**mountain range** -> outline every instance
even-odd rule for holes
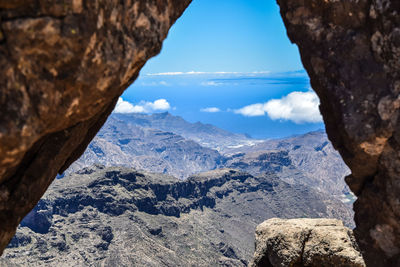
[[[231,169],[220,169],[195,175],[181,181],[169,175],[141,172],[123,167],[115,167],[93,166],[55,181],[35,208],[23,221],[14,238],[5,252],[4,261],[15,266],[246,266],[254,252],[254,231],[256,226],[264,220],[274,217],[286,218],[309,217],[328,217],[346,220],[350,216],[347,207],[329,196],[302,185],[292,185],[283,181],[273,174],[257,176]]]
[[[128,120],[122,120],[115,116],[111,116],[95,138],[90,144],[83,156],[70,167],[66,173],[77,171],[82,168],[90,166],[96,163],[108,166],[126,166],[135,168],[141,170],[170,174],[182,179],[187,177],[191,174],[217,168],[220,164],[221,156],[217,151],[200,145],[192,140],[186,139],[181,136],[169,131],[162,131],[158,129],[148,128],[142,127],[132,123]]]
[[[150,115],[146,114],[134,113],[123,114],[119,113],[114,113],[112,116],[127,123],[147,128],[151,128],[174,133],[183,137],[194,141],[203,146],[218,150],[222,150],[226,148],[233,147],[246,144],[250,145],[256,142],[250,136],[243,134],[236,134],[219,128],[210,124],[204,124],[200,122],[190,123],[179,116],[175,116],[168,112],[156,113]]]
[[[343,178],[350,173],[337,151],[332,146],[324,131],[318,131],[287,138],[266,140],[256,140],[244,135],[231,133],[208,124],[196,123],[189,123],[182,118],[166,112],[148,115],[135,113],[125,114],[112,114],[106,123],[92,142],[82,157],[68,169],[67,174],[96,163],[108,166],[126,166],[141,170],[169,174],[181,179],[197,173],[220,168],[235,168],[256,175],[269,171],[273,171],[282,179],[290,183],[299,183],[336,196],[344,201],[353,201],[354,199]]]
[[[26,216],[0,262],[0,266],[164,266],[246,266],[254,251],[254,232],[257,225],[269,218],[327,217],[343,220],[346,225],[354,227],[351,205],[355,198],[349,191],[342,178],[350,172],[322,130],[286,138],[270,140],[256,140],[244,135],[231,133],[208,124],[191,123],[169,113],[151,114],[112,114],[80,159],[53,183],[33,211]]]

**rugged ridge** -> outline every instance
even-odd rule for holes
[[[81,157],[69,167],[65,173],[70,173],[93,164],[102,164],[108,166],[125,166],[152,172],[166,173],[183,179],[193,174],[218,168],[232,168],[242,170],[256,176],[268,172],[274,172],[287,182],[292,183],[301,183],[319,190],[336,196],[343,201],[353,202],[354,198],[342,177],[349,174],[349,170],[322,130],[288,138],[265,140],[259,140],[243,139],[243,136],[222,130],[212,125],[192,124],[177,116],[167,113],[157,113],[152,115],[138,114],[112,114]],[[207,144],[212,143],[220,152],[197,144],[193,140],[207,140]],[[182,133],[186,135],[189,131],[189,140],[175,134]],[[161,131],[161,128],[169,132]]]
[[[253,254],[254,232],[256,225],[266,219],[278,216],[286,218],[306,217],[325,217],[338,218],[347,212],[347,208],[339,202],[336,206],[330,205],[331,198],[304,186],[285,183],[273,174],[257,177],[231,169],[221,169],[203,173],[190,177],[184,181],[165,175],[137,171],[130,168],[93,166],[54,182],[35,208],[22,222],[15,237],[5,252],[5,258],[14,264],[47,266],[62,265],[86,265],[130,266],[134,265],[145,266],[245,266]]]
[[[272,172],[284,181],[293,184],[301,184],[319,191],[324,194],[330,195],[332,200],[331,204],[326,203],[327,206],[336,206],[335,202],[345,202],[349,211],[341,217],[347,222],[349,227],[354,228],[352,206],[355,199],[344,182],[343,177],[350,172],[332,146],[323,131],[317,131],[294,137],[266,141],[258,140],[250,145],[245,143],[240,143],[243,139],[238,140],[235,134],[223,131],[225,137],[221,138],[217,127],[210,125],[202,127],[196,132],[189,130],[192,139],[209,138],[202,133],[206,131],[211,137],[213,129],[218,130],[212,142],[216,146],[220,148],[220,152],[201,146],[193,141],[185,139],[172,132],[166,132],[147,127],[151,126],[169,129],[175,132],[182,132],[174,130],[191,124],[179,117],[166,113],[159,113],[154,115],[130,114],[119,116],[111,115],[108,120],[90,144],[84,154],[65,171],[64,175],[94,164],[102,164],[108,166],[119,166],[134,167],[135,169],[168,174],[183,179],[200,172],[221,168],[231,168],[247,172],[255,176],[263,175]],[[230,148],[224,145],[234,143],[238,141],[240,145]],[[170,121],[174,121],[173,126],[168,126]],[[147,125],[148,121],[157,123]],[[222,145],[218,142],[223,138]],[[142,118],[147,123],[141,122]]]
[[[70,173],[95,164],[102,164],[108,166],[123,166],[132,167],[136,169],[173,175],[178,178],[184,179],[193,174],[214,169],[220,166],[222,156],[216,151],[212,149],[204,147],[191,140],[188,140],[174,133],[162,131],[158,129],[146,128],[128,122],[113,115],[111,115],[105,124],[90,144],[83,155],[67,169],[65,173]]]
[[[179,116],[175,116],[168,112],[163,113],[147,114],[132,113],[130,114],[113,114],[113,116],[124,121],[129,124],[138,125],[145,128],[151,128],[174,133],[182,136],[187,139],[193,140],[203,146],[222,151],[231,146],[253,144],[258,140],[254,140],[243,134],[238,134],[229,132],[210,124],[204,124],[200,122],[190,123]]]
[[[326,133],[321,130],[312,132],[297,136],[279,139],[275,139],[259,142],[252,146],[243,146],[239,148],[231,149],[227,151],[224,167],[237,168],[255,175],[268,171],[272,171],[277,172],[282,179],[290,183],[298,182],[312,187],[328,194],[339,196],[348,195],[351,199],[350,191],[343,178],[350,173],[348,167],[344,164],[343,160],[327,138]]]

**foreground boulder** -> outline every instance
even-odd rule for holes
[[[275,218],[266,221],[259,225],[256,230],[256,249],[253,260],[250,266],[269,266],[274,267],[297,266],[305,266],[360,267],[365,266],[351,229],[344,227],[341,221],[334,219],[291,219],[287,220]]]

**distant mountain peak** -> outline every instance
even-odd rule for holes
[[[169,112],[163,112],[161,113],[154,113],[150,115],[145,114],[133,113],[128,116],[123,114],[112,114],[111,116],[124,120],[126,123],[148,128],[158,129],[162,131],[172,132],[178,135],[180,135],[187,139],[193,140],[203,146],[214,149],[222,150],[228,147],[242,144],[244,145],[250,143],[252,139],[243,134],[232,133],[210,124],[205,124],[199,121],[195,123],[191,123],[179,116],[175,116]]]
[[[167,111],[166,112],[156,113],[154,113],[150,115],[149,116],[159,119],[163,119],[169,116],[173,116],[172,114]]]

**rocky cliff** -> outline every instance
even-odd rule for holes
[[[86,169],[54,182],[35,208],[22,222],[15,237],[3,256],[10,262],[24,266],[72,266],[95,266],[104,264],[106,266],[246,266],[254,252],[254,232],[257,225],[266,219],[279,216],[284,218],[307,217],[324,217],[339,218],[348,211],[340,202],[333,206],[331,198],[304,186],[287,184],[272,174],[258,177],[230,169],[221,169],[196,175],[182,181],[170,176],[136,171],[132,169],[116,167],[108,168],[99,166]]]
[[[58,1],[54,2],[26,0],[6,1],[0,0],[0,7],[0,106],[0,209],[0,252],[4,248],[12,237],[19,222],[35,205],[58,172],[62,172],[81,155],[113,109],[120,94],[134,81],[145,62],[160,51],[162,42],[166,37],[169,29],[191,1],[187,0],[143,1],[134,0],[122,1],[113,0],[105,1]]]
[[[201,123],[190,123],[178,116],[174,116],[169,113],[158,113],[150,115],[133,114],[112,114],[93,140],[83,155],[67,169],[66,174],[94,164],[102,164],[108,166],[126,166],[141,170],[153,172],[166,173],[179,178],[186,178],[191,175],[200,172],[224,167],[238,169],[254,175],[258,175],[268,172],[275,172],[281,178],[290,183],[300,183],[330,194],[343,198],[350,195],[350,191],[343,178],[350,173],[337,151],[333,148],[324,131],[317,131],[298,136],[278,139],[264,140],[245,139],[244,136],[228,132],[211,125],[205,125]],[[220,151],[205,147],[208,143]],[[184,134],[185,138],[177,134]]]
[[[361,0],[357,1],[315,0],[308,1],[292,0],[278,0],[289,38],[298,45],[303,63],[310,77],[311,85],[320,98],[320,110],[323,116],[329,138],[350,168],[352,173],[345,180],[358,198],[354,206],[356,227],[355,234],[367,264],[371,266],[400,266],[400,208],[398,198],[400,194],[400,184],[398,180],[398,170],[400,166],[400,157],[398,153],[400,146],[399,132],[400,126],[398,118],[400,103],[398,96],[400,91],[400,2],[395,0]]]
[[[237,168],[255,175],[268,171],[276,172],[282,179],[290,183],[298,182],[319,190],[323,192],[341,197],[344,195],[350,196],[350,191],[343,178],[350,173],[349,169],[344,163],[337,151],[333,148],[324,131],[316,131],[302,135],[279,139],[274,139],[256,143],[255,145],[242,147],[228,150],[224,165],[231,168]]]
[[[338,153],[333,148],[323,131],[317,131],[298,136],[267,141],[246,139],[242,136],[227,132],[210,125],[204,125],[200,123],[192,124],[178,117],[165,112],[151,115],[135,114],[111,115],[105,124],[90,144],[84,154],[66,170],[64,175],[95,164],[102,164],[108,166],[124,166],[146,171],[170,174],[178,178],[184,179],[194,174],[218,168],[233,168],[257,176],[272,172],[284,181],[293,184],[301,184],[328,195],[337,201],[347,203],[348,213],[343,214],[346,222],[353,222],[352,205],[355,199],[343,179],[350,172]],[[208,144],[212,143],[220,152],[199,145],[192,140],[206,140]],[[179,132],[183,134],[189,132],[189,140],[175,134]],[[166,132],[153,128],[157,127],[171,131]],[[354,223],[350,223],[349,227],[354,228]],[[236,144],[233,148],[226,144]]]

